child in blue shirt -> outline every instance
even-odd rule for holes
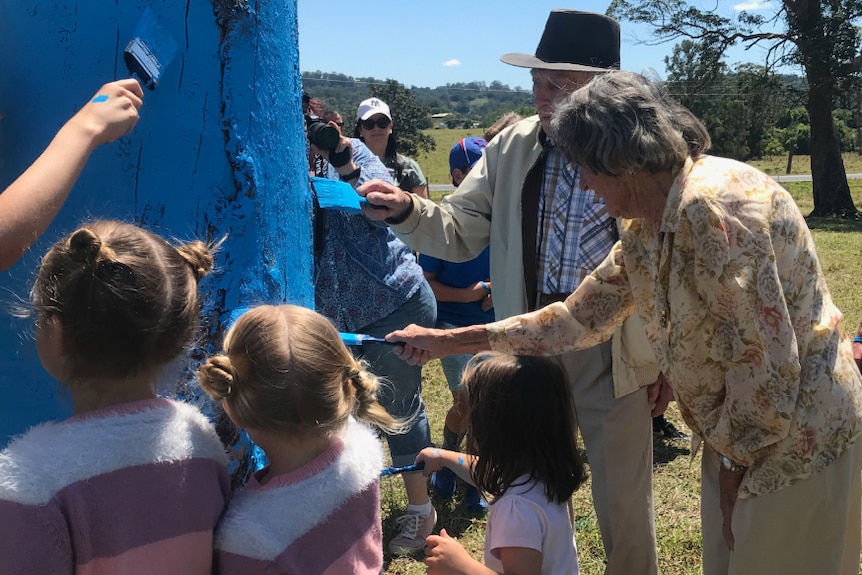
[[[489,265],[489,247],[477,257],[464,263],[453,263],[420,254],[419,263],[437,300],[438,313],[436,327],[443,329],[486,323],[494,321]],[[452,451],[460,451],[469,421],[469,411],[466,392],[461,384],[461,375],[472,354],[463,354],[441,358],[441,365],[453,397],[453,403],[446,415],[443,433],[443,448]],[[453,184],[457,187],[482,155],[486,143],[483,138],[469,137],[461,140],[450,149],[449,161]],[[452,497],[456,489],[456,475],[449,469],[444,467],[432,475],[432,486],[443,499]],[[480,511],[487,507],[476,488],[470,484],[465,492],[464,501],[468,509]]]

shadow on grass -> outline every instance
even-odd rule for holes
[[[653,464],[654,468],[671,462],[680,456],[690,457],[690,440],[669,439],[653,437]]]
[[[855,233],[862,232],[862,220],[856,219],[812,217],[805,219],[809,229],[829,232],[844,233]]]

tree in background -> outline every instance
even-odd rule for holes
[[[709,46],[686,39],[674,46],[672,55],[664,58],[667,74],[667,87],[671,94],[698,117],[704,120],[719,98],[724,87],[724,76],[726,72],[726,66],[722,61],[722,55]]]
[[[769,45],[765,64],[768,69],[779,64],[798,64],[803,67],[808,87],[807,108],[810,118],[811,140],[811,167],[813,182],[814,209],[810,216],[857,217],[859,213],[851,198],[832,112],[840,79],[849,75],[857,75],[862,67],[862,56],[858,56],[860,41],[853,22],[862,15],[862,0],[847,0],[828,2],[813,0],[782,0],[776,12],[769,18],[744,11],[740,12],[735,21],[718,15],[712,11],[699,9],[682,0],[612,0],[607,15],[623,20],[645,23],[653,26],[656,43],[688,38],[712,52],[724,54],[729,47],[739,44],[749,47],[756,45]],[[764,31],[767,27],[782,26],[783,32]]]
[[[397,139],[399,152],[407,156],[413,157],[417,155],[419,151],[430,151],[436,149],[436,144],[433,138],[421,131],[431,127],[430,110],[426,107],[420,104],[408,89],[397,81],[389,79],[383,84],[374,84],[370,86],[371,96],[379,98],[388,104],[393,116],[393,133]]]
[[[718,131],[717,138],[719,145],[716,149],[717,153],[739,157],[745,160],[762,157],[770,137],[770,131],[784,111],[789,108],[792,95],[790,88],[781,82],[780,78],[765,67],[752,64],[740,64],[732,74],[727,76],[724,91],[719,100],[715,115],[725,119],[728,127],[735,124],[733,128],[724,132]]]

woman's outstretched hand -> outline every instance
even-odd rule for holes
[[[473,354],[491,349],[487,333],[484,325],[478,325],[449,329],[433,329],[411,324],[401,330],[393,331],[384,338],[391,343],[403,344],[394,352],[411,365],[423,365],[433,359],[455,354]]]
[[[403,329],[392,332],[385,337],[387,341],[401,344],[394,353],[411,365],[423,365],[432,359],[442,357],[448,354],[442,352],[442,343],[445,336],[446,330],[442,330],[422,327],[412,323]]]

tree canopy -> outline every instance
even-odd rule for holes
[[[860,40],[854,23],[862,16],[862,0],[846,0],[827,2],[812,0],[783,0],[771,14],[766,16],[743,10],[733,19],[722,16],[713,10],[702,10],[683,0],[612,0],[607,14],[618,19],[644,23],[654,26],[654,43],[689,40],[694,42],[684,49],[700,56],[699,62],[705,69],[691,71],[708,81],[711,66],[719,66],[722,57],[731,46],[767,46],[764,68],[770,69],[783,64],[797,64],[802,66],[807,84],[806,108],[809,114],[811,165],[815,208],[811,215],[857,217],[858,213],[851,198],[841,155],[839,138],[833,118],[833,107],[839,95],[839,86],[845,77],[858,76],[862,63],[862,58],[859,54]],[[679,69],[684,63],[680,61],[673,64]]]

